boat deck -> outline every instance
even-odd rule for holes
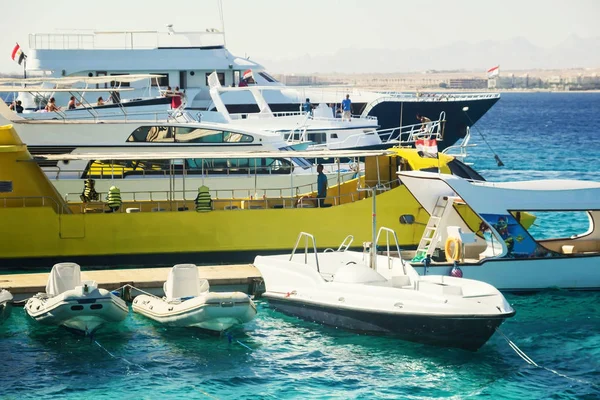
[[[163,268],[147,268],[133,269],[82,271],[81,281],[90,280],[96,281],[99,287],[109,290],[113,290],[128,284],[132,286],[157,295],[163,295],[162,286],[167,279],[170,267]],[[219,291],[240,291],[250,294],[255,294],[261,286],[262,279],[258,270],[250,264],[235,265],[202,266],[198,267],[200,278],[208,280],[212,290]],[[30,297],[40,292],[44,292],[49,273],[27,273],[23,274],[12,274],[0,275],[0,287],[8,289],[13,295],[16,302]],[[132,296],[140,293],[132,290]]]

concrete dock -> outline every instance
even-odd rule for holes
[[[128,284],[132,286],[157,295],[163,295],[162,285],[167,279],[171,267],[166,268],[150,268],[82,271],[80,280],[91,280],[96,281],[99,287],[109,290],[114,290]],[[200,278],[208,280],[212,291],[240,291],[250,294],[255,294],[260,292],[263,285],[261,275],[255,267],[249,264],[236,265],[198,266]],[[45,292],[45,287],[50,273],[24,273],[18,274],[0,275],[0,287],[9,290],[14,297],[16,302],[30,297],[40,292]],[[132,290],[132,295],[137,295],[136,291]]]

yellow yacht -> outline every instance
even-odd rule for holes
[[[479,179],[477,173],[453,157],[441,154],[435,159],[422,157],[414,150],[401,148],[360,154],[365,158],[365,175],[329,187],[324,208],[312,199],[314,193],[288,197],[220,198],[210,193],[210,188],[201,188],[198,198],[210,195],[208,206],[199,207],[198,199],[178,199],[175,195],[166,200],[121,201],[119,196],[102,195],[97,199],[81,197],[88,201],[66,202],[48,179],[11,126],[0,126],[0,269],[49,268],[55,263],[69,261],[88,267],[161,266],[187,262],[198,264],[234,262],[250,262],[256,255],[289,251],[300,231],[310,232],[319,238],[318,248],[337,248],[348,234],[354,235],[353,248],[362,248],[364,242],[370,242],[372,223],[372,209],[371,192],[360,189],[377,186],[377,224],[396,230],[401,246],[415,248],[429,219],[429,215],[403,186],[398,184],[397,171],[436,168],[445,173],[474,174],[471,179]],[[401,223],[401,216],[409,214],[414,218],[411,224]],[[473,218],[468,209],[464,210],[465,219]],[[86,157],[71,154],[64,157]],[[157,159],[166,155],[157,154]]]

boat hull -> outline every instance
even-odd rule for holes
[[[256,308],[248,296],[240,292],[232,293],[212,293],[184,301],[180,303],[170,303],[163,299],[146,295],[137,296],[133,303],[133,311],[166,325],[178,327],[196,327],[207,330],[221,332],[234,326],[248,322],[256,316]]]
[[[13,304],[12,303],[13,297],[8,291],[4,290],[0,290],[0,325],[10,316]]]
[[[512,292],[527,292],[551,289],[584,290],[600,290],[600,254],[583,254],[553,258],[533,258],[517,259],[513,258],[484,260],[476,264],[459,264],[465,278],[486,282],[503,291]],[[427,275],[450,275],[452,264],[432,265],[427,268]],[[424,274],[422,264],[412,264],[420,275]]]
[[[35,297],[28,300],[25,306],[25,310],[30,317],[41,324],[61,326],[86,334],[91,334],[105,324],[110,323],[116,323],[124,320],[128,313],[128,308],[125,302],[103,289],[98,289],[85,296],[78,296],[74,293],[76,289],[51,298]]]
[[[323,305],[291,300],[285,300],[265,294],[271,307],[286,314],[298,317],[306,320],[361,333],[391,335],[407,341],[439,346],[459,348],[471,351],[475,351],[484,345],[506,318],[513,315],[495,316],[476,316],[408,315],[366,311],[344,308],[332,307]]]

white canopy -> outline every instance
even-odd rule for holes
[[[509,211],[585,211],[600,210],[600,182],[573,180],[541,180],[497,183],[491,182],[471,182],[462,178],[452,175],[418,171],[399,172],[400,179],[421,204],[431,213],[436,200],[441,196],[458,196],[468,204],[477,214],[505,214]]]
[[[96,76],[89,77],[87,76],[71,76],[59,78],[49,77],[17,78],[0,78],[0,84],[9,84],[16,85],[29,84],[33,85],[43,83],[49,83],[57,85],[73,85],[77,83],[92,84],[100,84],[109,83],[113,81],[127,83],[135,82],[147,79],[151,79],[163,77],[163,75],[155,74],[127,74],[125,75],[118,75]]]
[[[104,153],[62,154],[54,154],[36,155],[34,160],[116,160],[169,160],[193,158],[209,159],[238,158],[295,158],[297,157],[310,159],[319,158],[351,158],[393,155],[393,152],[385,150],[356,151],[334,150],[295,151],[291,150],[285,151],[243,151],[221,152],[211,152],[203,151],[195,152],[187,150],[180,152],[169,152],[147,151],[149,152],[138,151],[129,153],[120,151],[113,153],[108,152]]]

